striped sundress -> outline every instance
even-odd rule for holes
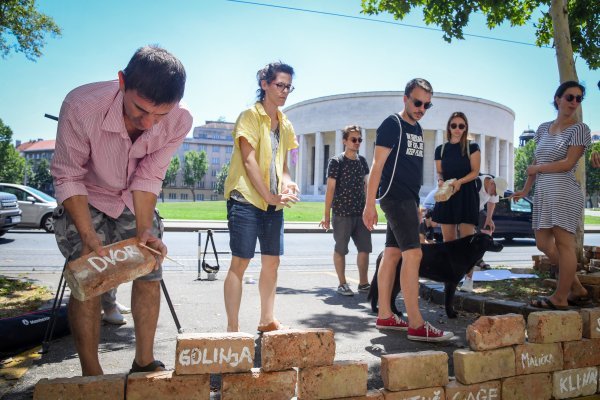
[[[575,178],[576,165],[570,170],[565,172],[551,173],[538,173],[536,179],[533,214],[533,229],[536,230],[558,226],[574,234],[581,220],[584,204],[584,198],[579,184]],[[537,164],[547,164],[565,159],[569,146],[589,146],[591,142],[590,128],[585,123],[577,123],[556,134],[551,134],[548,129],[553,121],[540,124],[534,138],[536,144],[535,157]]]

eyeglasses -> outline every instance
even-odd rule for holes
[[[295,88],[290,84],[286,84],[279,82],[281,83],[275,83],[275,85],[281,93],[282,92],[283,92],[287,89],[289,93],[293,92]]]
[[[433,106],[434,105],[430,102],[424,102],[420,100],[410,98],[415,106],[415,107],[420,108],[418,107],[424,106],[425,110],[427,110]]]
[[[462,124],[451,123],[450,126],[451,129],[456,129],[457,127],[461,130],[464,130],[466,127],[466,125],[461,123]]]
[[[577,96],[570,94],[568,94],[564,96],[564,99],[568,102],[572,102],[574,99],[577,103],[581,103],[583,100],[583,96],[577,95]]]
[[[352,137],[351,139],[350,137],[351,142],[354,143],[362,143],[363,139],[361,138]]]

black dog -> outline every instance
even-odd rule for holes
[[[467,272],[471,270],[477,261],[484,257],[485,251],[499,252],[503,249],[502,245],[495,241],[487,234],[478,233],[454,241],[422,245],[423,256],[420,265],[419,276],[435,281],[445,283],[445,308],[448,318],[457,318],[453,306],[454,295],[458,284]],[[368,297],[371,301],[372,312],[378,312],[378,284],[377,280],[378,270],[383,255],[383,251],[377,258],[376,267]],[[391,298],[392,311],[399,315],[403,314],[395,307],[395,300],[400,291],[400,272],[402,259],[400,260],[395,271],[395,278]]]

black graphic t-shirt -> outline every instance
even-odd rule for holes
[[[332,205],[333,214],[337,216],[361,216],[365,205],[365,176],[369,174],[369,167],[365,158],[359,155],[358,158],[353,160],[342,155],[331,158],[328,165],[327,176],[336,180],[336,185]]]
[[[398,148],[400,131],[397,117],[392,115],[385,119],[377,130],[375,145],[392,149],[384,165],[381,178],[378,197],[382,196],[388,188],[393,172],[393,182],[385,198],[400,200],[408,200],[413,199],[419,204],[419,193],[423,180],[423,166],[424,146],[422,130],[419,124],[412,125],[400,118],[402,125],[402,135],[400,143],[400,149],[394,174],[394,165]]]

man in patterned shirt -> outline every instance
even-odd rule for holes
[[[362,221],[362,213],[365,203],[366,184],[369,172],[369,168],[365,158],[359,155],[358,151],[362,140],[360,127],[355,125],[344,127],[343,134],[343,143],[346,149],[342,154],[335,156],[329,160],[324,216],[319,225],[328,231],[333,224],[333,234],[335,243],[333,260],[339,281],[337,293],[351,297],[354,293],[347,283],[345,275],[345,256],[348,252],[348,245],[351,237],[358,250],[357,263],[359,274],[358,292],[369,292],[368,274],[369,254],[372,250],[371,234]],[[329,217],[333,208],[333,218]]]

